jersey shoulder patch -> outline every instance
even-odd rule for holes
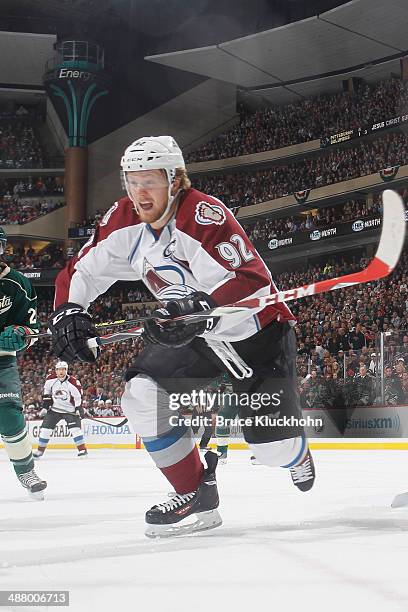
[[[216,204],[211,204],[205,201],[200,201],[196,204],[195,211],[195,218],[196,222],[202,225],[210,225],[208,224],[222,225],[226,222],[226,214],[222,207]]]
[[[189,189],[185,194],[181,202],[176,219],[176,227],[181,230],[184,228],[192,228],[193,225],[197,226],[207,226],[211,225],[218,226],[222,226],[228,219],[228,210],[222,202],[216,198],[193,189]]]

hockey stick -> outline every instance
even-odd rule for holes
[[[106,421],[101,420],[97,418],[89,416],[84,416],[83,419],[86,419],[94,421],[111,427],[118,428],[119,428],[128,423],[128,421],[127,416],[118,423],[114,424]]]
[[[143,328],[144,327],[140,326],[135,327],[105,335],[90,339],[88,343],[89,348],[92,348],[106,344],[110,344],[114,342],[118,342],[123,341],[141,336],[143,332]],[[43,333],[34,335],[27,335],[26,338],[32,338],[41,339],[46,338],[51,339],[51,335],[48,331]],[[98,342],[94,342],[97,338]]]
[[[378,280],[387,276],[393,271],[399,260],[404,243],[406,228],[404,204],[399,195],[393,190],[384,190],[383,195],[383,210],[382,229],[376,253],[372,260],[366,268],[357,272],[346,275],[325,280],[295,288],[277,292],[264,297],[245,299],[235,303],[214,308],[201,313],[196,313],[172,319],[172,321],[181,321],[185,324],[207,320],[210,315],[217,317],[239,315],[245,312],[251,311],[255,314],[267,306],[290,301],[360,284]],[[98,339],[92,339],[88,342],[89,346],[93,347],[140,335],[143,330],[141,325],[128,330],[124,330],[115,334],[109,334]],[[141,323],[150,319],[161,320],[156,317],[146,317],[126,322],[130,324]],[[102,324],[108,328],[110,324]]]
[[[404,209],[404,205],[399,195],[394,190],[384,190],[383,195],[383,212],[382,229],[376,254],[366,268],[357,272],[329,279],[274,293],[263,297],[246,299],[230,304],[213,308],[202,313],[195,313],[175,318],[171,321],[179,321],[187,324],[207,320],[210,316],[219,317],[236,315],[238,324],[241,313],[250,312],[255,314],[268,306],[299,299],[352,286],[357,284],[375,281],[387,276],[393,271],[398,262],[404,244],[406,227]],[[143,328],[140,324],[147,320],[167,321],[151,316],[132,320],[117,321],[109,323],[97,324],[97,326],[111,327],[125,324],[137,326],[129,330],[124,329],[116,333],[91,339],[87,342],[90,348],[138,336],[143,332]],[[42,337],[50,334],[38,334],[34,337]]]
[[[86,419],[95,421],[99,423],[117,428],[121,427],[129,421],[126,417],[119,422],[121,423],[113,424],[90,416],[86,416],[82,417],[78,414],[77,415],[81,420]],[[66,415],[75,415],[75,411],[74,413],[67,411],[59,409],[58,414]]]

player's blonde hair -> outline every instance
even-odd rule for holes
[[[191,182],[188,176],[187,172],[185,168],[176,168],[176,172],[175,177],[180,179],[180,189],[185,190],[189,189],[191,186]]]

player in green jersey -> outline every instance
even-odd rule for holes
[[[23,413],[21,387],[16,358],[16,352],[26,349],[34,342],[26,336],[38,333],[37,312],[37,301],[35,292],[30,282],[25,276],[9,267],[2,259],[6,247],[7,239],[4,229],[0,228],[0,436],[18,479],[22,485],[34,499],[43,499],[43,491],[48,484],[39,478],[35,472],[31,441]]]

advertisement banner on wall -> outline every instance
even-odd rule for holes
[[[306,427],[307,437],[320,438],[408,438],[408,406],[394,406],[380,407],[373,406],[367,407],[363,406],[354,408],[339,408],[333,411],[320,409],[303,411],[303,415],[312,414],[317,426]]]
[[[96,228],[95,227],[87,226],[89,227],[69,228],[68,231],[68,238],[73,239],[81,239],[88,238],[94,234]]]
[[[15,268],[20,272],[27,278],[30,280],[33,285],[40,284],[48,284],[53,285],[55,281],[57,275],[60,271],[60,269],[53,268],[43,269],[32,269],[28,270]]]
[[[140,448],[140,438],[136,435],[130,422],[126,423],[120,427],[115,427],[115,425],[123,421],[123,417],[109,417],[104,420],[106,424],[86,418],[82,420],[82,428],[84,435],[86,445],[90,448]],[[50,440],[49,448],[74,448],[74,444],[65,421],[61,420],[57,425]],[[41,420],[28,421],[29,429],[34,444],[38,444],[39,434],[42,422]]]
[[[296,232],[290,235],[283,236],[265,241],[258,240],[253,242],[258,251],[274,250],[293,246],[309,244],[311,242],[315,242],[329,239],[334,240],[341,236],[351,236],[357,233],[372,230],[379,230],[382,221],[380,216],[370,218],[358,219],[352,222],[339,223],[330,227],[322,229],[316,229],[309,231]],[[408,218],[406,215],[406,221]]]
[[[308,409],[302,411],[302,420],[301,424],[304,428],[308,438],[337,439],[341,440],[370,438],[383,439],[408,438],[408,406],[363,406],[359,407],[327,409]],[[240,424],[233,420],[230,427],[229,436],[229,443],[243,442],[243,436]]]
[[[408,122],[408,114],[402,114],[393,117],[389,117],[376,123],[372,123],[357,127],[357,128],[347,130],[321,138],[320,143],[321,148],[336,145],[350,140],[359,138],[395,127],[402,125]]]

